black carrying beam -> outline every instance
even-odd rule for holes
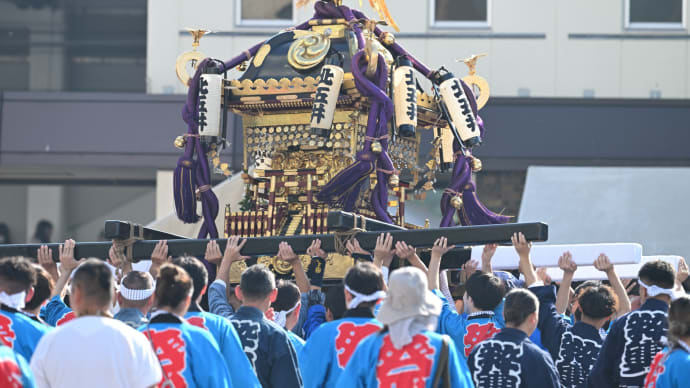
[[[436,239],[443,236],[448,238],[448,244],[460,246],[480,245],[490,243],[509,244],[514,233],[523,233],[528,241],[540,242],[548,240],[548,226],[543,223],[515,223],[513,224],[489,225],[411,230],[395,230],[384,232],[392,234],[394,241],[403,241],[417,248],[431,248]],[[277,236],[247,238],[246,244],[242,250],[242,255],[255,256],[271,256],[276,254],[280,241],[288,242],[296,253],[303,254],[314,239],[322,239],[322,249],[328,252],[335,252],[337,234],[319,235]],[[174,256],[190,255],[203,258],[209,239],[175,239],[168,241],[169,255]],[[88,243],[78,243],[75,247],[75,258],[95,257],[103,259],[107,258],[111,242],[92,242]],[[35,257],[40,244],[0,245],[0,257],[13,256]],[[158,240],[143,240],[133,243],[133,259],[138,260],[148,260]],[[357,232],[356,237],[363,249],[372,251],[375,246],[377,237],[383,232]],[[58,261],[58,243],[46,244],[51,248],[54,260]],[[217,239],[220,249],[225,250],[227,239]]]
[[[105,222],[104,237],[109,240],[115,239],[122,240],[129,238],[131,229],[135,228],[134,235],[138,235],[140,228],[143,232],[143,240],[163,240],[186,239],[185,237],[180,236],[144,227],[140,225],[124,221],[112,220],[108,220]]]

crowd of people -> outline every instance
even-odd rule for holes
[[[258,263],[243,270],[238,286],[228,284],[232,264],[249,259],[241,253],[245,241],[231,236],[223,252],[216,241],[209,242],[204,258],[168,256],[166,241],[159,242],[146,266],[134,266],[112,248],[108,258],[75,258],[73,239],[59,246],[59,265],[46,245],[40,248],[36,258],[12,257],[0,258],[0,386],[5,387],[379,387],[528,387],[686,387],[690,378],[690,301],[683,284],[688,277],[688,266],[681,260],[677,270],[665,260],[642,264],[637,279],[621,281],[606,254],[592,259],[593,265],[609,279],[572,284],[577,265],[568,251],[557,261],[565,276],[557,285],[530,261],[531,244],[519,233],[511,238],[519,261],[519,271],[493,271],[491,263],[497,245],[485,245],[480,262],[469,261],[457,270],[459,279],[440,269],[444,255],[453,248],[443,236],[434,243],[427,266],[414,248],[403,241],[395,242],[390,234],[380,234],[373,252],[365,251],[354,238],[345,245],[354,262],[340,284],[325,286],[323,277],[328,254],[315,239],[306,253],[312,258],[306,269],[288,242],[281,243],[275,257],[290,264],[294,280],[277,279],[267,267]],[[215,278],[210,280],[207,266],[215,266]]]

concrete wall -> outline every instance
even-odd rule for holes
[[[494,96],[514,96],[527,93],[531,96],[546,97],[580,97],[587,96],[614,98],[649,98],[652,93],[660,93],[661,98],[686,98],[690,95],[689,36],[686,28],[675,30],[634,30],[624,28],[624,1],[572,0],[491,0],[490,27],[479,29],[432,27],[429,16],[431,0],[388,0],[388,7],[401,28],[401,32],[396,34],[398,41],[431,67],[445,66],[459,74],[467,74],[466,65],[454,61],[472,54],[489,53],[488,57],[479,60],[478,73],[488,79]],[[148,33],[147,90],[151,93],[183,93],[186,89],[176,78],[173,68],[177,55],[191,49],[192,38],[183,28],[190,27],[210,29],[217,32],[202,38],[200,50],[207,55],[225,60],[237,55],[255,43],[273,35],[281,27],[252,27],[236,26],[235,18],[235,1],[208,0],[201,3],[191,0],[148,0]],[[312,15],[310,7],[295,11],[295,22],[301,22]],[[356,0],[345,0],[346,6],[359,7]],[[371,16],[376,13],[365,3],[364,12]],[[261,0],[252,0],[252,4],[260,6]]]

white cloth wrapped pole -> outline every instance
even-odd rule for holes
[[[214,74],[202,74],[200,79],[199,100],[199,136],[213,136],[217,137],[221,135],[221,121],[222,101],[223,79],[222,75]]]
[[[439,92],[448,114],[451,121],[461,139],[463,144],[468,147],[481,143],[480,131],[478,126],[469,101],[459,80],[450,73],[448,73],[439,86]]]
[[[343,69],[337,65],[329,64],[325,64],[322,68],[319,82],[315,91],[310,125],[312,132],[324,137],[329,137],[331,128],[344,75]]]
[[[679,256],[667,255],[663,255],[659,256],[643,256],[641,262],[636,264],[627,264],[615,265],[615,271],[618,276],[623,279],[632,279],[636,278],[642,265],[650,261],[661,260],[668,262],[677,270],[679,261],[683,258]],[[596,280],[606,280],[608,276],[603,272],[598,270],[592,266],[583,266],[578,268],[574,274],[573,281]],[[546,271],[553,281],[561,281],[563,277],[563,271],[559,268],[547,268]]]
[[[393,95],[395,114],[395,121],[399,135],[405,137],[411,137],[415,135],[415,129],[417,125],[417,91],[414,73],[410,60],[406,57],[398,57],[396,61],[397,67],[393,73],[392,81],[393,85]]]
[[[581,244],[559,245],[533,245],[531,252],[531,260],[536,267],[557,267],[559,258],[565,251],[570,251],[576,264],[580,266],[591,266],[601,253],[605,253],[613,264],[632,264],[639,263],[642,258],[642,245],[634,243],[617,243],[613,244]],[[519,259],[517,254],[512,246],[499,246],[496,251],[492,259],[492,267],[497,270],[504,269],[518,269]],[[483,246],[477,246],[472,248],[471,258],[480,262]]]

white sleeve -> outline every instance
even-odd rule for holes
[[[382,266],[381,269],[383,279],[386,285],[388,284],[389,272],[390,272],[388,267],[386,266]]]
[[[135,345],[138,349],[135,354],[139,355],[139,359],[134,358],[135,364],[133,368],[139,372],[132,374],[132,382],[131,386],[135,387],[150,387],[159,383],[162,378],[162,372],[159,360],[156,356],[150,343],[144,333],[138,333],[135,339]]]
[[[46,360],[47,351],[49,339],[48,336],[44,335],[38,344],[31,358],[30,363],[30,368],[34,376],[36,387],[41,388],[49,388],[50,384],[46,375],[44,368],[44,364]]]

